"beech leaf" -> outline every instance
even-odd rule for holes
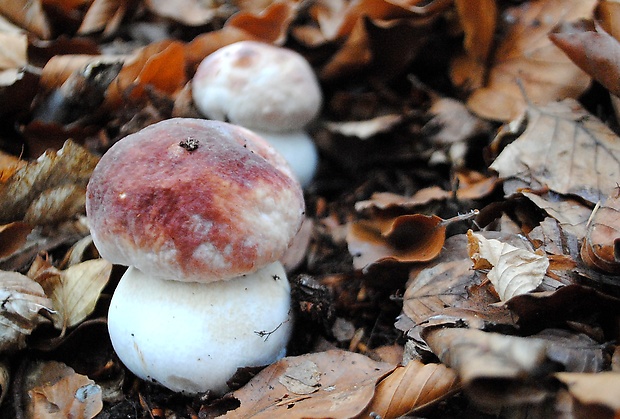
[[[533,189],[548,188],[556,193],[576,195],[594,204],[608,196],[616,186],[616,182],[620,177],[620,139],[608,126],[585,110],[577,101],[569,99],[542,107],[530,106],[527,111],[527,127],[517,140],[506,146],[490,167],[504,179],[516,179],[521,183],[504,192],[510,194],[524,186]]]
[[[614,274],[620,273],[620,198],[616,192],[614,192],[604,203],[597,205],[592,213],[581,249],[581,256],[583,261],[590,267]]]
[[[545,255],[539,255],[525,249],[521,249],[494,239],[487,239],[483,236],[468,230],[468,253],[474,264],[474,269],[490,269],[487,276],[503,302],[515,296],[529,292],[537,288],[542,282],[550,262]]]
[[[0,271],[0,299],[2,303],[0,309],[0,352],[11,350],[21,349],[25,347],[25,339],[44,318],[38,315],[41,309],[51,311],[52,301],[46,296],[42,287],[35,281],[17,272]]]
[[[580,373],[561,372],[554,375],[565,385],[566,385],[570,394],[581,403],[585,405],[598,405],[609,409],[613,414],[609,417],[617,417],[620,413],[620,373],[616,372],[584,373]]]
[[[376,389],[375,396],[361,417],[370,417],[371,412],[383,418],[393,418],[400,417],[410,412],[428,407],[450,396],[460,390],[460,384],[456,372],[441,364],[424,364],[417,360],[412,360],[405,366],[399,366],[389,375],[380,382]]]

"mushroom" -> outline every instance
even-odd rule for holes
[[[200,63],[192,80],[192,94],[195,106],[206,118],[229,122],[249,128],[265,138],[284,156],[303,186],[307,186],[316,172],[318,157],[316,146],[305,130],[307,126],[318,114],[323,99],[319,83],[310,65],[303,56],[291,50],[256,41],[240,41],[221,48],[208,56]]]
[[[116,288],[109,307],[108,325],[111,342],[119,358],[136,376],[162,385],[174,391],[189,394],[209,391],[222,395],[228,388],[226,383],[240,367],[267,365],[284,356],[291,330],[290,289],[285,272],[279,260],[300,227],[304,211],[303,193],[283,158],[264,140],[249,130],[224,122],[185,118],[176,118],[154,124],[117,142],[103,155],[88,183],[86,208],[93,241],[102,256],[113,263],[129,266]]]

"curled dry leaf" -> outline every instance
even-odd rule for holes
[[[226,27],[231,27],[239,29],[257,39],[270,43],[279,44],[283,44],[286,40],[290,24],[296,16],[298,6],[292,2],[273,2],[258,14],[250,11],[241,11],[231,16],[226,23]]]
[[[583,405],[594,405],[607,409],[611,411],[609,417],[618,417],[620,414],[620,374],[616,372],[586,373],[577,373],[561,372],[555,374],[555,377],[563,383],[568,389],[569,393]]]
[[[368,209],[379,210],[401,209],[410,210],[416,207],[420,207],[435,201],[441,201],[449,198],[452,194],[437,186],[433,186],[418,190],[415,194],[410,197],[405,196],[388,192],[374,192],[369,200],[355,202],[355,210],[361,212]]]
[[[88,9],[77,32],[80,35],[86,35],[96,32],[103,31],[105,35],[114,31],[124,16],[127,10],[127,2],[123,0],[93,0]]]
[[[63,332],[67,328],[72,327],[83,321],[94,309],[102,290],[107,283],[112,269],[112,264],[102,258],[79,263],[61,271],[57,270],[48,264],[40,267],[30,274],[45,290],[52,300],[54,311],[51,316],[55,327]]]
[[[546,341],[539,339],[518,337],[461,328],[428,329],[424,337],[429,346],[444,364],[457,371],[463,386],[473,401],[482,406],[497,408],[513,405],[540,401],[547,396],[547,392],[536,385],[536,378],[551,367],[546,357]]]
[[[468,254],[474,265],[474,269],[490,269],[487,276],[503,302],[515,296],[532,291],[538,287],[542,282],[550,262],[545,255],[540,255],[525,249],[521,249],[494,239],[487,239],[483,236],[468,230]]]
[[[239,408],[229,412],[222,418],[251,418],[255,419],[281,417],[324,417],[353,418],[360,414],[372,399],[377,382],[395,368],[391,364],[374,361],[363,355],[341,350],[332,350],[324,352],[315,353],[294,357],[287,357],[269,366],[263,370],[246,385],[232,394],[236,398],[242,403]]]
[[[27,54],[28,41],[26,33],[7,33],[0,30],[0,86],[9,86],[22,77],[21,73],[28,62]]]
[[[445,233],[447,222],[436,215],[429,215],[416,214],[414,215],[405,215],[394,218],[378,218],[350,223],[348,227],[347,240],[349,251],[354,258],[353,262],[355,269],[361,269],[371,263],[389,260],[400,262],[419,262],[431,260],[440,253],[445,240]]]
[[[0,222],[22,221],[28,214],[30,224],[37,224],[46,218],[48,214],[37,212],[33,205],[38,199],[46,199],[48,203],[53,202],[59,204],[64,208],[75,208],[74,204],[68,207],[58,199],[54,199],[53,195],[57,193],[64,197],[68,196],[64,190],[68,184],[80,189],[82,196],[85,192],[85,188],[91,173],[99,159],[72,141],[67,141],[60,151],[47,151],[35,161],[29,163],[18,169],[0,185],[0,201],[3,205],[0,209]],[[68,213],[56,212],[54,219],[69,219],[75,216],[76,212]],[[42,206],[46,210],[56,210],[47,206]]]
[[[613,274],[620,274],[620,197],[615,191],[605,202],[596,206],[589,221],[585,238],[582,244],[581,251],[581,255],[582,259],[589,267]]]
[[[503,149],[490,168],[498,172],[500,177],[507,180],[514,179],[518,180],[517,184],[505,183],[505,193],[511,194],[521,187],[525,187],[536,190],[546,188],[560,194],[571,194],[576,195],[594,204],[610,195],[616,186],[616,182],[620,177],[620,139],[607,125],[584,109],[576,100],[568,99],[542,107],[529,106],[527,110],[527,126],[524,132],[513,142]]]
[[[454,394],[460,390],[460,384],[456,372],[441,364],[424,364],[417,360],[412,360],[405,366],[398,367],[378,384],[374,398],[361,417],[373,417],[372,413],[382,418],[395,418],[400,417],[410,412],[416,411],[432,405]]]
[[[597,31],[592,21],[582,22],[571,25],[561,25],[554,32],[550,34],[550,38],[572,61],[616,96],[620,96],[620,43],[613,37],[601,29]]]
[[[465,36],[464,43],[464,47],[470,57],[474,59],[479,63],[483,65],[487,62],[493,46],[498,13],[497,8],[497,3],[493,0],[456,0],[455,4]]]
[[[0,226],[0,260],[10,256],[25,244],[28,236],[32,230],[32,226],[26,223],[20,222],[16,222]]]
[[[23,275],[16,272],[0,271],[0,300],[2,304],[0,308],[0,352],[22,349],[25,345],[25,339],[43,319],[38,313],[42,309],[51,311],[52,301],[46,297],[42,287],[38,283]]]
[[[590,77],[571,61],[547,36],[551,29],[561,22],[591,17],[597,0],[542,0],[535,2],[528,2],[506,11],[504,20],[511,22],[499,43],[489,67],[485,68],[476,56],[457,57],[453,64],[451,77],[456,85],[465,86],[476,89],[466,103],[474,113],[489,119],[508,121],[515,118],[524,111],[527,100],[537,103],[544,103],[569,97],[575,98],[584,92],[590,84]],[[519,80],[522,85],[526,98],[517,83]]]
[[[103,408],[102,389],[95,382],[84,375],[78,374],[71,368],[59,362],[51,361],[36,364],[28,373],[27,388],[23,389],[27,395],[26,400],[26,411],[29,418],[37,418],[56,419],[71,418],[90,419],[96,416]]]

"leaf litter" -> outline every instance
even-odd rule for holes
[[[610,0],[528,0],[516,4],[489,0],[392,2],[384,0],[295,2],[240,2],[78,0],[69,2],[0,2],[0,85],[2,125],[0,139],[0,267],[6,269],[0,279],[0,414],[10,417],[174,417],[398,417],[413,412],[427,417],[509,415],[589,417],[617,417],[618,267],[619,255],[618,183],[620,179],[617,100],[619,8]],[[294,48],[308,59],[320,78],[326,99],[323,111],[309,129],[322,157],[319,174],[306,191],[307,223],[285,261],[293,289],[296,327],[285,358],[240,381],[223,398],[178,396],[131,376],[114,355],[104,327],[111,294],[123,271],[100,259],[89,236],[84,210],[84,189],[99,156],[121,137],[168,117],[199,117],[191,100],[191,78],[200,60],[220,47],[247,38]]]

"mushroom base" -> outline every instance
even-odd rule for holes
[[[281,263],[275,262],[252,274],[213,283],[191,283],[150,277],[131,266],[121,279],[111,301],[108,318],[108,327],[113,346],[121,361],[138,377],[157,383],[174,391],[192,394],[208,391],[220,395],[228,391],[227,382],[239,367],[260,366],[272,363],[284,356],[292,327],[290,304],[290,287]]]

